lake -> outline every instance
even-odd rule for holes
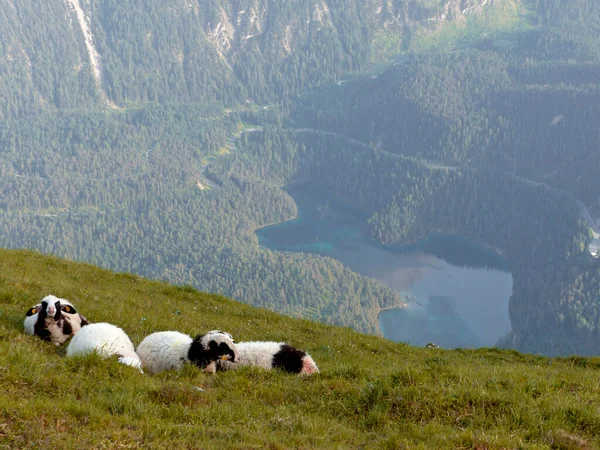
[[[396,308],[380,311],[379,318],[382,333],[387,339],[423,346],[431,341],[445,348],[491,347],[511,329],[508,311],[508,304],[512,289],[512,276],[503,257],[490,249],[463,236],[447,235],[434,235],[410,245],[382,245],[368,238],[365,231],[365,217],[350,207],[305,184],[288,186],[286,190],[294,199],[298,207],[298,217],[290,221],[260,229],[256,232],[260,245],[272,250],[310,252],[335,258],[355,272],[378,280],[385,285],[412,300],[407,308]]]

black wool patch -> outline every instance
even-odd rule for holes
[[[201,342],[203,335],[198,335],[193,341],[188,352],[188,359],[197,366],[202,368],[217,360],[221,359],[221,356],[228,355],[231,357],[231,361],[234,361],[235,356],[233,350],[225,343],[220,344],[213,340],[208,342],[208,348],[204,347]]]
[[[43,340],[50,341],[50,333],[46,326],[46,320],[47,314],[45,301],[42,308],[39,313],[35,324],[34,325],[34,335],[39,336]]]
[[[50,331],[47,329],[43,319],[42,321],[38,320],[34,326],[34,335],[39,336],[42,340],[46,341],[50,341],[51,339]]]
[[[292,347],[286,344],[283,344],[278,352],[274,353],[272,366],[275,368],[279,368],[288,372],[297,374],[301,372],[303,366],[302,359],[307,354],[303,351]]]
[[[54,316],[55,321],[58,321],[62,316],[62,312],[61,308],[60,301],[56,301],[55,304],[56,312]]]
[[[41,310],[39,311],[38,320],[39,323],[40,318],[44,318],[44,320],[47,316],[47,309],[48,303],[45,301],[43,301]]]
[[[192,342],[188,351],[188,358],[192,363],[201,368],[205,367],[213,361],[211,354],[212,353],[210,349],[205,349],[201,342],[202,335],[198,335]]]
[[[67,321],[65,319],[62,323],[62,330],[64,335],[70,335],[73,333],[73,329],[71,324]]]

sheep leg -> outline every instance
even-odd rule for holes
[[[216,372],[216,363],[217,362],[213,361],[207,365],[204,370],[205,372],[210,373],[214,375]]]

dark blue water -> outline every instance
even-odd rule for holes
[[[434,235],[414,244],[403,246],[384,246],[367,238],[364,228],[366,218],[351,208],[306,185],[293,185],[286,189],[298,206],[299,216],[294,220],[256,230],[260,245],[273,250],[310,252],[335,258],[357,273],[377,279],[385,285],[413,300],[408,308],[384,310],[379,316],[382,333],[389,339],[423,346],[432,341],[444,348],[492,346],[510,330],[508,302],[512,289],[512,277],[502,256],[464,237],[448,235]]]

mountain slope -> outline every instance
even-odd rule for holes
[[[540,13],[531,20],[521,1],[401,0],[275,2],[263,0],[177,0],[167,4],[154,0],[50,0],[41,6],[28,0],[9,3],[0,13],[0,67],[3,78],[0,100],[0,247],[28,248],[197,287],[298,317],[309,317],[377,334],[379,308],[402,304],[399,294],[353,272],[331,258],[261,250],[254,229],[293,218],[298,210],[280,185],[312,176],[314,181],[369,212],[372,237],[387,242],[411,241],[438,228],[477,237],[495,248],[518,248],[517,281],[511,308],[515,333],[505,343],[534,352],[597,354],[600,311],[597,290],[600,266],[587,250],[591,238],[576,206],[546,184],[573,192],[592,210],[598,207],[597,120],[600,116],[597,81],[597,8],[582,0],[562,9],[562,0],[525,2]],[[405,55],[386,67],[346,79],[348,70],[362,69],[401,48],[418,51],[414,58]],[[303,117],[287,115],[298,93],[319,85],[317,94],[303,97]],[[507,172],[491,186],[485,174],[489,167]],[[296,129],[321,128],[290,139],[282,124]],[[363,143],[352,142],[331,132],[349,134]],[[315,149],[305,161],[293,156]],[[473,166],[481,176],[463,177]],[[535,178],[529,181],[513,177],[513,172]],[[269,166],[258,157],[270,151]],[[397,159],[374,148],[402,154]],[[483,42],[466,38],[490,34]],[[572,29],[584,17],[591,23]],[[387,160],[400,169],[391,174]],[[365,171],[364,167],[376,167],[386,172]],[[459,196],[444,197],[442,188]],[[424,157],[422,164],[405,156]],[[451,182],[454,174],[462,177],[461,183]]]
[[[396,0],[306,0],[290,2],[275,2],[264,0],[178,0],[167,3],[156,0],[89,0],[50,0],[42,5],[30,0],[9,3],[0,14],[0,68],[3,73],[0,114],[7,118],[42,109],[103,108],[133,107],[148,103],[197,102],[233,105],[251,99],[259,103],[285,101],[295,94],[326,81],[331,81],[347,72],[362,69],[378,54],[377,59],[393,56],[391,51],[377,50],[393,41],[396,54],[406,45],[415,30],[432,27],[477,12],[488,0],[450,0],[443,2]],[[495,0],[497,5],[510,4],[509,0]]]
[[[596,407],[600,398],[597,382],[599,362],[581,358],[554,360],[499,350],[453,351],[413,348],[343,329],[284,317],[185,287],[178,287],[27,252],[1,250],[0,259],[0,443],[9,448],[357,448],[530,448],[593,448],[600,445],[600,415]],[[69,298],[91,321],[109,321],[124,327],[136,345],[148,333],[171,328],[191,333],[219,327],[230,331],[239,340],[264,339],[285,340],[312,353],[322,373],[305,379],[276,372],[243,369],[236,373],[203,374],[190,367],[180,373],[168,372],[156,376],[142,375],[128,367],[94,357],[66,360],[64,352],[22,332],[22,322],[26,309],[49,292]]]
[[[219,181],[205,178],[210,163],[232,151],[246,130],[284,120],[285,105],[296,93],[391,56],[382,54],[382,42],[405,46],[417,30],[432,30],[466,15],[480,15],[492,5],[485,0],[412,1],[400,0],[271,2],[264,0],[175,1],[51,0],[42,5],[28,0],[10,3],[0,14],[0,67],[3,78],[0,95],[0,221],[0,247],[31,248],[61,256],[180,283],[187,283],[296,316],[311,317],[376,333],[378,308],[402,304],[400,296],[374,281],[361,277],[330,258],[269,252],[259,248],[253,231],[260,226],[293,218],[297,211],[292,199],[277,188],[251,182],[238,183],[234,176]],[[498,0],[495,5],[513,4]]]

